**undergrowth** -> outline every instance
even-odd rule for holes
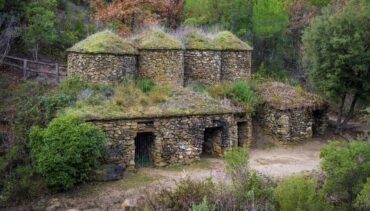
[[[257,96],[252,89],[253,83],[251,82],[247,82],[242,80],[238,80],[234,82],[227,82],[225,81],[208,87],[207,91],[212,97],[219,98],[229,98],[235,104],[243,106],[243,107],[247,113],[252,113],[255,109],[255,108],[258,103],[258,98]]]

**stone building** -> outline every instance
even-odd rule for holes
[[[195,160],[199,160],[201,156],[214,156],[219,157],[227,147],[235,144],[239,145],[248,144],[251,138],[251,124],[250,119],[243,114],[228,113],[219,112],[221,113],[188,115],[178,115],[154,117],[125,118],[91,119],[87,121],[92,122],[102,129],[106,134],[108,138],[109,157],[108,162],[124,166],[130,169],[143,166],[164,166],[172,164],[189,164]]]
[[[95,83],[99,82],[102,83],[117,84],[121,82],[124,77],[129,75],[134,76],[137,64],[137,51],[131,44],[109,31],[104,31],[93,35],[78,43],[69,49],[67,50],[68,54],[68,76],[77,75],[83,80]]]
[[[295,88],[285,84],[277,82],[268,82],[261,84],[258,90],[259,97],[260,95],[263,103],[257,111],[256,118],[265,132],[277,140],[282,143],[287,143],[301,141],[311,138],[315,135],[320,135],[324,134],[328,124],[327,109],[327,105],[321,101],[319,97],[313,94],[305,92],[300,88]]]
[[[164,32],[159,29],[150,29],[140,34],[136,35],[133,39],[136,46],[139,50],[139,59],[137,74],[137,78],[148,79],[154,80],[153,81],[158,84],[172,84],[178,86],[183,86],[184,80],[184,52],[182,43],[174,37]]]
[[[188,32],[185,37],[185,47],[186,49],[184,59],[185,70],[184,75],[186,85],[194,82],[199,82],[205,84],[213,84],[219,82],[221,79],[221,52],[216,46],[212,39],[206,36],[196,32]]]
[[[252,48],[246,43],[242,41],[230,32],[225,31],[218,34],[215,39],[215,43],[221,50],[221,80],[226,80],[233,81],[239,79],[247,80],[250,79],[251,71],[251,60]]]

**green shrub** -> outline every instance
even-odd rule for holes
[[[96,127],[89,123],[84,123],[72,116],[61,116],[51,121],[47,128],[43,129],[37,127],[32,127],[30,135],[31,147],[31,156],[36,170],[41,174],[49,188],[56,190],[66,190],[71,188],[77,184],[83,182],[88,181],[93,171],[99,164],[98,160],[102,157],[103,153],[105,138],[104,134]]]
[[[236,196],[244,209],[248,209],[248,207],[261,208],[261,209],[267,206],[265,205],[271,206],[271,202],[273,201],[272,189],[270,188],[270,184],[255,171],[250,169],[248,165],[248,147],[249,146],[245,145],[241,147],[236,147],[230,148],[225,151],[224,156],[226,167],[227,170],[231,176],[233,184],[233,192],[235,192]]]
[[[193,204],[190,210],[193,211],[214,211],[216,208],[216,206],[209,203],[206,197],[204,197],[202,202],[199,204]]]
[[[137,87],[145,93],[148,93],[149,92],[154,88],[155,84],[152,80],[144,79],[142,80],[140,80],[136,81],[136,83]]]
[[[357,196],[355,202],[355,207],[359,209],[366,210],[370,210],[370,178],[367,178],[367,182],[366,183],[363,187],[361,191]]]
[[[286,210],[305,210],[309,211],[324,210],[330,210],[330,208],[325,200],[323,196],[320,192],[315,189],[317,185],[315,180],[311,178],[307,178],[304,176],[295,176],[295,175],[283,179],[277,186],[274,190],[274,194],[275,198],[279,205],[279,210],[285,211]]]
[[[84,82],[78,77],[70,77],[60,82],[58,88],[58,92],[59,92],[65,95],[72,96],[77,96],[81,90],[82,90],[87,87],[87,84]]]
[[[345,142],[337,141],[331,141],[321,149],[320,158],[321,156],[321,167],[325,175],[325,179],[323,188],[328,197],[335,199],[339,207],[343,209],[353,209],[353,203],[357,196],[363,188],[368,177],[370,177],[370,142],[366,141],[362,142],[358,141]]]
[[[230,83],[232,82],[224,82],[216,84],[208,88],[207,90],[210,95],[214,97],[227,97],[231,99],[235,104],[239,104],[243,106],[247,113],[249,113],[253,112],[255,107],[258,103],[258,99],[257,96],[252,89],[250,84],[245,81],[241,80],[237,80],[237,81]]]

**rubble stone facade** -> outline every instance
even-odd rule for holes
[[[159,84],[172,84],[178,86],[183,86],[184,80],[184,51],[180,49],[139,49],[139,64],[138,66],[137,77],[141,79],[150,79]]]
[[[206,84],[211,84],[219,82],[221,78],[221,52],[216,50],[204,50],[190,49],[185,51],[184,64],[185,62],[185,74],[184,72],[185,80],[185,84],[188,84],[192,82],[198,82]]]
[[[221,156],[226,147],[236,144],[248,144],[251,139],[251,122],[250,117],[245,116],[244,114],[238,115],[231,113],[221,114],[189,115],[152,118],[120,119],[88,120],[92,122],[104,131],[108,139],[108,147],[109,156],[106,162],[121,165],[130,169],[135,168],[135,150],[136,146],[135,139],[140,133],[151,133],[153,138],[153,143],[149,148],[149,156],[154,166],[165,166],[171,164],[189,164],[193,161],[199,159],[202,154],[210,154],[216,156]],[[238,134],[244,135],[238,138]],[[244,124],[243,128],[239,124]]]
[[[101,54],[89,54],[85,53],[70,52],[68,55],[68,76],[79,76],[82,80],[95,83],[117,84],[120,83],[125,76],[134,76],[136,71],[136,67],[137,57],[134,55]]]
[[[267,134],[269,134],[283,144],[287,144],[291,142],[297,142],[306,140],[313,137],[315,135],[320,135],[324,134],[328,125],[328,121],[327,112],[325,108],[312,109],[313,108],[297,108],[281,110],[266,105],[258,110],[257,117],[259,123]]]
[[[251,73],[251,50],[223,50],[222,53],[221,58],[222,56],[221,63],[221,80],[225,80],[232,81],[239,79],[247,80],[250,79]]]

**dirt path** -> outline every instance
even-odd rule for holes
[[[122,210],[122,205],[134,205],[139,198],[143,196],[145,192],[152,191],[159,187],[157,185],[172,187],[180,179],[186,177],[193,179],[204,179],[211,176],[215,182],[223,181],[224,182],[230,180],[225,171],[223,159],[208,158],[189,166],[172,168],[142,168],[138,173],[130,175],[118,181],[89,184],[82,187],[72,192],[54,195],[46,199],[40,200],[35,208],[45,208],[48,210],[64,210],[68,209],[89,210]],[[276,146],[269,149],[250,149],[250,167],[264,174],[274,177],[281,177],[306,171],[310,171],[318,169],[319,165],[319,150],[324,143],[317,140],[314,140],[305,144],[294,146]]]

